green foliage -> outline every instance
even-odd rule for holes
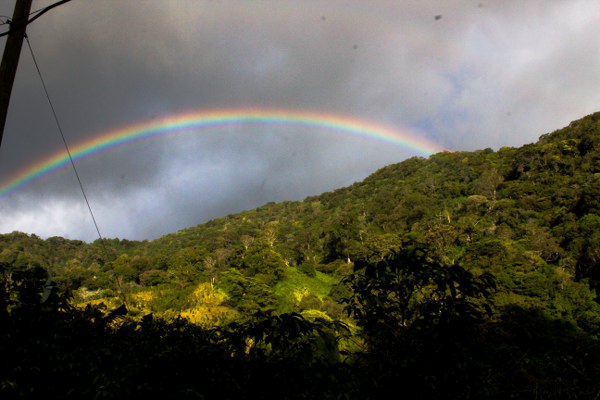
[[[273,284],[280,279],[286,266],[283,257],[269,246],[255,245],[241,258],[239,268],[246,271],[248,276],[252,276],[261,275],[267,278],[264,283]]]
[[[0,289],[0,312],[6,316],[12,308],[16,306],[28,307],[36,303],[47,279],[47,273],[42,267],[17,267],[3,262],[0,266]]]
[[[270,360],[292,364],[300,363],[304,367],[310,367],[324,362],[329,363],[340,362],[336,335],[342,332],[347,334],[348,328],[343,324],[338,322],[334,323],[319,319],[312,321],[307,320],[297,313],[285,313],[280,315],[269,313],[258,312],[250,320],[243,323],[232,323],[219,332],[232,346],[232,351],[236,354],[243,354],[249,358],[266,357]]]
[[[102,310],[73,311],[56,293],[74,291],[79,302],[125,302],[132,313],[171,316],[207,300],[193,293],[201,281],[207,293],[225,293],[228,299],[218,309],[240,315],[239,325],[248,330],[243,339],[254,341],[255,367],[270,377],[282,367],[289,368],[289,375],[276,375],[298,397],[380,397],[398,382],[422,394],[421,398],[542,398],[595,398],[591,376],[599,374],[597,346],[600,312],[597,295],[600,284],[600,112],[541,137],[537,143],[518,148],[440,153],[425,159],[416,157],[381,169],[361,182],[299,202],[268,203],[257,209],[223,217],[147,242],[108,238],[90,243],[56,237],[45,239],[18,232],[0,235],[0,313],[4,321],[15,320],[1,340],[10,360],[23,369],[55,371],[34,389],[41,393],[74,393],[72,397],[116,398],[115,392],[129,398],[158,393],[168,397],[210,397],[205,390],[185,382],[205,373],[203,384],[231,387],[218,398],[242,396],[235,388],[248,388],[243,396],[294,398],[291,392],[260,389],[272,382],[219,365],[221,357],[238,366],[250,361],[246,353],[231,361],[229,333],[220,332],[222,343],[206,337],[211,335],[182,321],[126,324],[116,330],[102,319]],[[341,316],[342,299],[362,329],[354,333],[352,364],[324,364],[313,357],[320,334],[294,312],[327,318]],[[110,342],[108,356],[80,344],[77,351],[99,359],[83,359],[95,368],[86,375],[63,365],[77,365],[72,356],[57,356],[75,336],[66,333],[68,325]],[[217,377],[209,361],[188,374],[170,375],[178,389],[160,392],[161,376],[151,367],[165,361],[167,368],[194,363],[178,346],[191,346],[193,355],[206,354],[227,373]],[[52,386],[52,378],[64,383],[50,361],[40,367],[28,354],[52,354],[70,378],[86,382],[72,388]],[[16,397],[25,393],[26,384],[15,371],[6,370],[0,385]],[[137,340],[144,344],[174,352],[147,356],[122,351]],[[322,395],[307,382],[295,383],[292,374],[304,374],[332,390]],[[15,342],[23,332],[43,331],[57,329],[56,343],[30,334]],[[300,360],[310,359],[329,371],[317,377]],[[31,351],[14,350],[28,339],[34,343]],[[485,318],[485,304],[496,304],[492,317]],[[268,329],[280,330],[281,343],[268,334]],[[274,345],[284,349],[285,357],[273,357]],[[496,277],[497,289],[491,293],[490,272]],[[157,337],[172,339],[173,346],[160,344]],[[156,381],[156,385],[141,378],[143,371]],[[149,299],[143,308],[136,299],[145,296]],[[285,364],[284,358],[295,359],[297,366]],[[363,342],[369,351],[363,354],[358,351]],[[131,370],[123,371],[113,366],[122,364]],[[281,315],[268,314],[266,310],[277,310]],[[562,378],[552,384],[549,376]]]
[[[177,287],[168,287],[158,286],[155,290],[156,295],[149,303],[150,308],[158,312],[164,312],[168,310],[179,312],[191,306],[191,294],[194,289],[194,285],[189,285],[182,287],[178,285]]]
[[[361,244],[356,254],[356,257],[363,260],[371,262],[379,261],[391,254],[399,251],[402,247],[402,238],[397,234],[386,233],[367,237]]]
[[[312,308],[320,310],[324,307],[324,300],[328,295],[332,286],[338,281],[330,275],[320,272],[315,272],[315,276],[310,276],[303,273],[298,269],[292,267],[287,269],[283,278],[274,288],[274,293],[277,297],[277,306],[279,311],[298,311]]]
[[[299,265],[298,270],[310,277],[314,277],[316,274],[315,263],[313,262],[307,261],[309,262],[303,262],[303,263]]]
[[[219,285],[228,295],[230,304],[237,309],[246,313],[252,313],[275,307],[275,299],[273,294],[268,285],[252,277],[247,277],[236,269],[232,269],[223,273],[219,281]]]
[[[435,334],[438,330],[448,335],[448,330],[466,327],[472,323],[481,319],[485,313],[491,314],[491,306],[486,302],[495,286],[495,280],[491,274],[484,273],[477,277],[458,265],[444,265],[428,257],[426,248],[410,248],[397,253],[392,253],[375,263],[361,260],[355,261],[355,272],[343,280],[352,294],[344,301],[347,305],[347,310],[364,330],[373,352],[389,352],[391,347],[403,347],[415,337],[425,334]]]
[[[127,282],[131,282],[135,281],[138,277],[138,272],[132,264],[130,256],[125,255],[120,255],[116,260],[112,262],[112,267],[113,273],[115,277],[120,277]]]
[[[10,291],[15,304],[10,310],[1,309],[0,348],[3,358],[0,368],[0,397],[8,399],[25,398],[88,398],[127,399],[144,397],[161,398],[266,398],[270,399],[335,398],[346,389],[342,379],[345,369],[340,362],[337,348],[338,338],[347,332],[344,325],[320,320],[309,321],[298,314],[257,314],[247,321],[208,331],[180,319],[167,322],[148,315],[137,321],[128,317],[124,305],[106,313],[98,308],[88,307],[84,310],[51,308],[44,306],[45,296],[40,294],[25,307],[20,303],[25,299],[11,293],[23,293],[25,287],[39,286],[39,280],[32,275],[19,275]],[[3,265],[3,273],[15,267]]]
[[[180,286],[184,286],[188,284],[192,283],[196,280],[203,270],[203,266],[206,252],[202,247],[186,247],[176,252],[171,258],[167,272]]]
[[[139,279],[141,285],[146,286],[154,286],[165,283],[167,279],[167,274],[161,270],[155,269],[150,269],[140,274]]]

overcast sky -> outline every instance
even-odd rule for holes
[[[186,0],[74,0],[45,14],[28,27],[28,35],[68,142],[73,145],[105,132],[186,112],[243,107],[319,112],[366,120],[421,137],[451,151],[524,145],[600,108],[600,5],[593,1],[483,0],[422,1],[408,0]],[[419,154],[410,148],[328,132],[324,129],[242,124],[222,129],[207,129],[135,143],[77,161],[78,170],[103,236],[147,240],[224,215],[259,206],[269,201],[299,200],[361,180],[379,168]],[[56,236],[93,241],[97,236],[72,169],[64,169],[0,198],[0,232],[23,231],[45,237]],[[28,50],[24,44],[0,153],[0,186],[19,172],[64,148]],[[12,16],[14,2],[0,1],[0,15]],[[33,11],[55,2],[34,0]]]

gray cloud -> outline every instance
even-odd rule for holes
[[[243,107],[306,109],[327,113],[348,115],[415,131],[447,148],[468,150],[487,147],[516,146],[535,141],[538,136],[596,110],[599,103],[600,18],[588,1],[455,1],[451,2],[379,0],[370,2],[308,1],[135,1],[110,0],[99,2],[73,1],[46,14],[27,29],[68,140],[73,145],[98,134],[136,123],[194,110]],[[223,215],[274,201],[299,199],[360,180],[378,168],[414,155],[409,149],[322,132],[309,133],[305,129],[254,125],[177,135],[122,147],[77,162],[80,172],[104,236],[138,239],[151,238]],[[0,200],[0,233],[16,230],[94,240],[95,233],[72,172],[65,169]],[[18,171],[63,148],[28,52],[23,51],[0,155],[0,183]],[[0,14],[12,14],[12,4],[1,3]],[[34,5],[41,8],[51,0]]]

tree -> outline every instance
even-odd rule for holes
[[[276,299],[272,290],[265,284],[251,277],[247,277],[235,268],[231,268],[222,274],[218,285],[227,293],[231,305],[241,311],[254,312],[274,307]]]
[[[356,260],[353,273],[343,280],[352,293],[349,298],[344,299],[348,314],[353,316],[364,331],[371,351],[388,353],[392,349],[403,348],[424,333],[435,334],[478,320],[487,312],[492,312],[486,300],[490,296],[496,282],[491,274],[485,273],[477,277],[459,265],[444,265],[427,257],[427,248],[413,247],[397,252],[393,252],[383,259],[375,262]]]
[[[412,247],[389,255],[380,261],[372,262],[356,259],[354,272],[344,280],[352,294],[344,300],[348,314],[353,315],[364,334],[367,347],[364,357],[369,366],[368,373],[373,386],[373,398],[379,398],[398,387],[410,392],[420,394],[412,398],[459,398],[456,389],[461,390],[469,383],[469,348],[472,338],[477,336],[477,328],[486,313],[492,313],[487,301],[495,285],[493,277],[489,274],[475,276],[458,265],[444,265],[428,257],[426,247]]]
[[[195,281],[203,270],[204,261],[206,256],[206,252],[204,248],[200,247],[188,247],[178,251],[172,259],[170,264],[169,273],[174,276],[181,286]]]
[[[590,278],[590,286],[596,290],[600,289],[600,216],[593,214],[587,214],[579,220],[581,236],[577,239],[580,249],[580,254],[578,258],[576,269],[576,279]]]
[[[250,248],[250,250],[246,252],[240,261],[240,267],[245,271],[248,276],[260,277],[265,283],[273,284],[280,280],[283,275],[286,266],[285,261],[281,255],[270,247],[261,243]]]
[[[380,261],[390,254],[391,254],[400,250],[402,246],[402,242],[401,237],[397,234],[385,233],[387,234],[372,235],[368,236],[363,242],[357,252],[357,257],[365,261],[372,262]]]
[[[132,264],[132,258],[125,254],[121,254],[117,259],[112,262],[112,269],[115,277],[120,278],[125,282],[132,282],[138,280],[138,272]]]

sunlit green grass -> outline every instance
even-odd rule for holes
[[[337,277],[317,271],[314,277],[309,276],[299,271],[294,267],[290,267],[286,269],[284,278],[275,286],[275,294],[279,297],[285,298],[290,296],[299,291],[305,291],[318,297],[323,297],[328,295],[333,285],[335,285],[339,280]]]
[[[274,288],[274,292],[278,299],[278,310],[281,312],[287,312],[291,311],[298,306],[305,297],[310,295],[315,296],[322,300],[329,294],[333,286],[338,282],[338,278],[318,271],[314,276],[309,276],[301,272],[295,267],[288,267],[283,278]]]

